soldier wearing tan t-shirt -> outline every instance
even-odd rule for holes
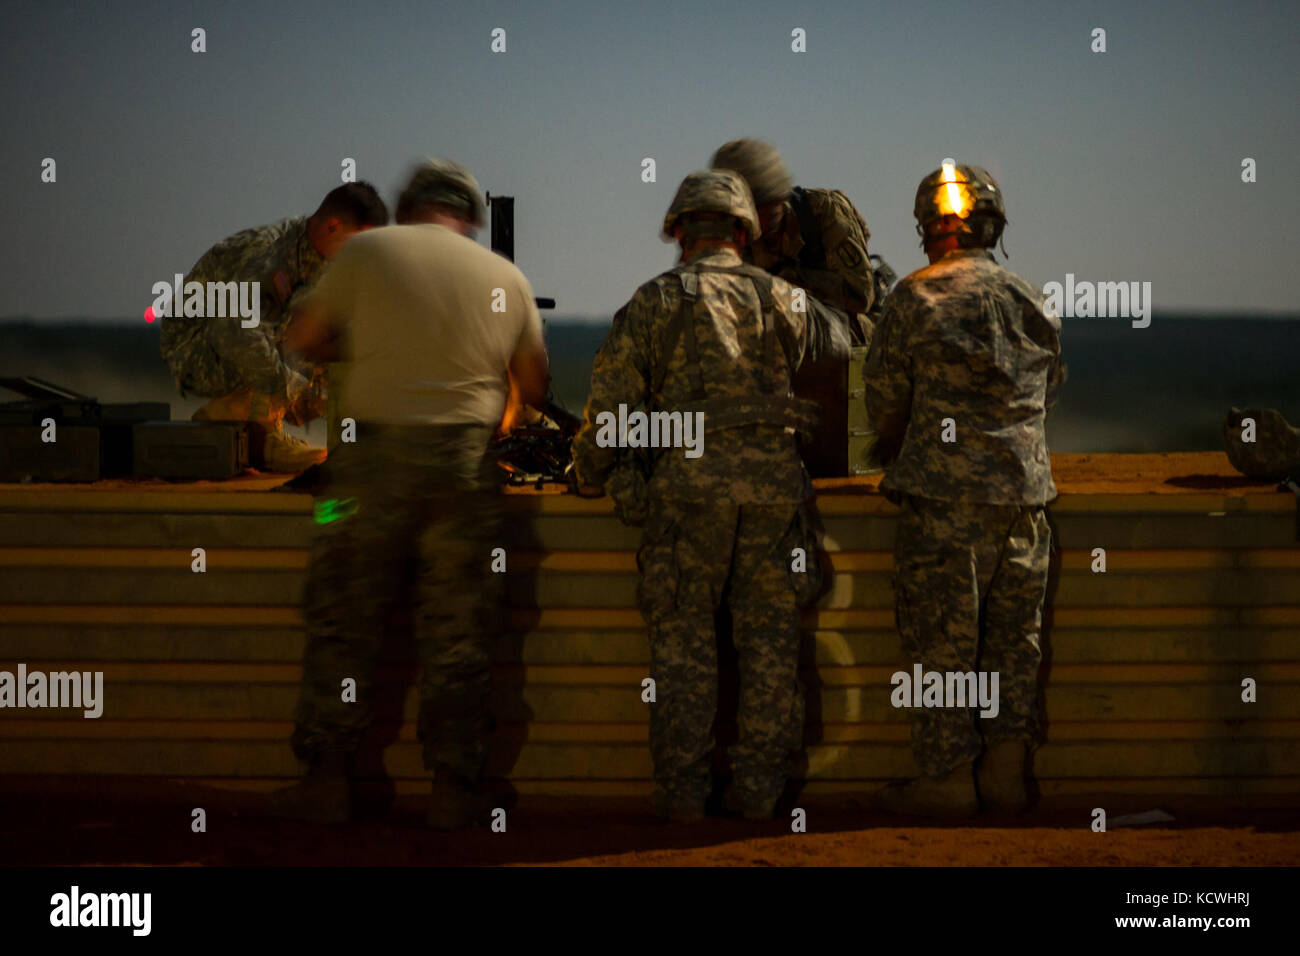
[[[513,382],[525,404],[543,401],[549,374],[539,318],[528,280],[512,263],[472,241],[473,229],[483,222],[483,199],[474,178],[459,164],[435,159],[418,168],[399,200],[395,226],[379,229],[344,247],[294,317],[287,346],[315,360],[349,360],[350,367],[340,415],[356,422],[355,442],[341,441],[330,454],[328,500],[316,502],[317,523],[304,598],[307,632],[303,684],[292,743],[296,754],[312,766],[303,782],[275,795],[275,813],[324,822],[344,822],[350,817],[349,762],[373,711],[374,675],[386,619],[412,562],[417,563],[412,619],[421,665],[419,732],[426,767],[435,775],[429,824],[444,829],[479,822],[486,809],[477,795],[489,728],[489,645],[496,630],[485,592],[499,519],[499,496],[489,445]],[[355,679],[356,703],[342,700],[342,681]]]

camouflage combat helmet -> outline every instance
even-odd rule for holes
[[[1225,449],[1232,466],[1243,474],[1258,479],[1280,481],[1289,477],[1300,478],[1300,429],[1292,428],[1279,411],[1272,409],[1239,409],[1234,407],[1228,413],[1222,427]],[[1247,429],[1246,418],[1255,423],[1253,428]],[[1252,440],[1244,440],[1248,435]]]
[[[925,177],[918,186],[914,207],[914,216],[917,221],[917,231],[924,237],[928,225],[946,216],[956,216],[965,222],[954,233],[977,235],[988,244],[995,242],[1006,220],[1006,216],[1002,193],[993,177],[981,167],[945,162],[941,167]],[[986,221],[978,230],[971,220]]]
[[[744,178],[752,193],[756,206],[784,200],[789,197],[794,185],[793,181],[776,148],[766,141],[758,139],[738,139],[725,144],[716,151],[710,164],[713,169],[732,169]]]
[[[413,173],[399,200],[396,213],[400,220],[415,207],[435,203],[442,203],[464,210],[476,226],[482,226],[485,221],[485,205],[479,185],[467,168],[453,161],[439,158],[430,158],[420,165]]]
[[[742,221],[751,239],[760,234],[759,219],[748,187],[739,173],[726,169],[692,172],[682,182],[665,216],[662,233],[665,239],[671,240],[673,228],[679,218],[690,213],[726,213]]]

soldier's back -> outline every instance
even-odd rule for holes
[[[306,221],[301,217],[291,217],[268,224],[244,229],[216,243],[203,254],[185,275],[185,282],[262,282],[271,278],[286,255],[285,246],[291,242],[297,228]],[[202,330],[201,323],[192,318],[186,319],[178,304],[173,306],[171,315],[162,319],[160,333],[160,348],[164,357],[171,357]],[[269,328],[273,317],[263,315]]]
[[[1043,424],[1060,361],[1059,320],[1043,313],[1041,294],[1023,279],[996,263],[986,250],[970,250],[952,254],[902,279],[888,306],[885,321],[897,325],[889,332],[900,352],[909,357],[913,386],[911,414],[903,446],[884,487],[935,499],[1000,504],[1040,504],[1054,497]]]
[[[244,229],[222,240],[209,249],[195,265],[188,277],[189,281],[251,281],[260,279],[269,266],[283,256],[283,246],[289,241],[295,226],[303,221],[301,217],[284,219],[268,224]]]
[[[651,365],[662,380],[657,408],[667,410],[686,408],[700,400],[691,373],[688,337],[693,336],[700,382],[708,400],[761,399],[766,395],[788,398],[791,373],[802,360],[805,318],[790,308],[792,288],[780,278],[765,276],[757,280],[768,283],[772,305],[769,332],[771,343],[765,348],[762,302],[750,276],[710,271],[711,267],[736,268],[741,261],[734,253],[718,253],[700,257],[656,278],[639,289],[635,301],[645,302],[646,329]],[[726,500],[741,504],[799,501],[806,497],[808,488],[793,431],[778,424],[752,424],[707,431],[701,456],[689,459],[677,447],[658,451],[649,490],[662,498],[686,502]],[[683,303],[682,272],[696,285],[696,301],[689,314],[690,324],[674,337],[670,331]]]

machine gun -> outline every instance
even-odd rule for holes
[[[486,199],[490,209],[490,243],[492,250],[514,262],[514,196],[494,196],[488,193]],[[535,301],[539,309],[555,309],[555,302],[554,298],[535,297]]]
[[[581,425],[581,420],[548,398],[546,402],[529,409],[507,409],[507,425],[495,440],[498,467],[504,472],[506,482],[513,485],[541,485],[547,482],[567,483],[572,469],[572,441]],[[490,209],[491,249],[514,261],[514,197],[488,194],[487,199]],[[538,309],[554,309],[555,299],[535,298]]]

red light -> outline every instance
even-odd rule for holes
[[[144,318],[147,323],[153,323],[155,320],[155,315],[152,305],[144,311]]]

